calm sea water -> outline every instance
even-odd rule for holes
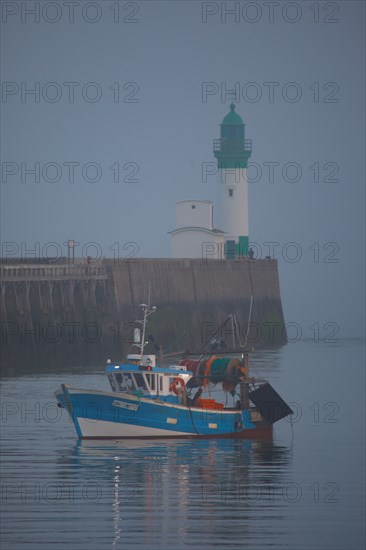
[[[356,339],[332,345],[310,342],[290,344],[279,350],[258,353],[252,356],[251,373],[269,378],[275,388],[295,411],[292,423],[285,419],[275,425],[273,442],[217,440],[126,442],[79,442],[65,411],[56,408],[53,393],[62,382],[81,387],[107,388],[102,368],[75,369],[71,372],[11,376],[2,379],[1,550],[26,549],[104,550],[116,548],[176,549],[181,548],[200,549],[223,548],[227,549],[360,550],[365,548],[364,514],[365,494],[365,347]],[[30,373],[35,371],[34,365],[28,365]]]

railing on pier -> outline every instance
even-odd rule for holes
[[[1,265],[0,270],[0,282],[19,281],[27,281],[72,280],[86,280],[90,279],[99,280],[107,280],[107,274],[104,266],[100,265],[40,265],[32,266],[24,264],[17,266],[12,265],[10,266]]]

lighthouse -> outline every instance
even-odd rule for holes
[[[214,206],[211,201],[203,200],[182,200],[176,203],[176,228],[171,232],[172,258],[179,258],[226,259],[234,259],[240,256],[247,256],[249,243],[248,214],[248,187],[247,168],[248,160],[251,155],[251,140],[245,139],[245,126],[242,119],[235,111],[235,106],[232,102],[230,106],[230,111],[224,118],[221,124],[220,138],[214,140],[214,154],[218,164],[218,195],[214,213]]]
[[[244,256],[248,255],[249,237],[248,196],[248,185],[247,166],[252,150],[252,141],[245,138],[245,126],[242,119],[235,111],[235,104],[231,103],[229,112],[224,118],[220,126],[220,138],[214,140],[213,152],[218,164],[218,193],[216,209],[217,215],[216,223],[226,234],[226,258],[233,258],[237,256]]]

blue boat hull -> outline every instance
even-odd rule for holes
[[[69,411],[80,439],[95,438],[127,439],[200,437],[205,438],[219,437],[244,438],[271,437],[272,433],[272,425],[263,421],[254,423],[251,418],[250,411],[229,409],[219,410],[210,410],[194,407],[188,407],[177,404],[135,396],[130,394],[68,388],[55,392],[55,397],[61,405]]]

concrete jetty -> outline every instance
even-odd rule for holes
[[[93,263],[81,259],[71,263],[66,260],[57,263],[43,262],[1,261],[0,266],[1,290],[1,360],[5,368],[16,368],[18,364],[43,367],[50,364],[67,366],[104,364],[107,358],[117,361],[132,348],[134,321],[140,317],[139,304],[147,301],[150,285],[152,305],[157,305],[157,312],[152,316],[149,331],[155,342],[169,348],[169,352],[187,349],[199,350],[206,344],[229,315],[235,316],[242,342],[247,332],[250,302],[253,295],[252,315],[247,344],[253,348],[285,344],[287,340],[281,301],[277,261],[268,259],[250,260],[245,257],[234,260],[170,259],[135,259],[120,261],[106,259]],[[232,323],[227,323],[219,335],[224,347],[232,348]],[[152,344],[146,351],[154,352]]]

